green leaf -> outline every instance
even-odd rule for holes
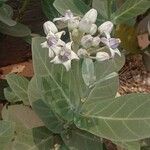
[[[112,59],[100,62],[96,61],[95,64],[95,71],[97,80],[100,79],[101,79],[113,72],[118,72],[123,66],[125,62],[125,58],[123,54],[121,57],[117,55],[116,55],[114,59]]]
[[[12,9],[9,5],[3,4],[1,8],[0,6],[0,21],[9,26],[13,26],[16,25],[16,21],[12,20],[11,18],[13,14],[13,10]]]
[[[73,13],[75,16],[82,16],[87,12],[88,12],[89,9],[90,11],[90,7],[83,2],[82,0],[77,0],[79,1],[75,0],[55,0],[55,2],[53,4],[54,6],[60,14],[65,15],[63,14],[67,11],[66,10],[70,9]],[[100,24],[105,21],[103,17],[99,14],[98,13],[97,22],[99,24]]]
[[[82,90],[86,88],[83,83],[83,78],[82,80],[81,75],[80,64],[76,62],[72,63],[72,67],[75,69],[71,69],[68,73],[66,70],[63,65],[55,65],[51,64],[49,59],[48,56],[48,49],[43,49],[40,44],[44,41],[45,38],[35,38],[33,39],[32,48],[34,70],[35,74],[39,76],[43,76],[43,86],[46,94],[44,99],[41,100],[43,100],[54,108],[55,108],[56,113],[57,113],[62,117],[65,119],[69,120],[69,121],[73,119],[73,111],[77,111],[79,106],[81,102],[82,96],[85,94],[82,92],[86,90]],[[79,81],[79,85],[75,84]],[[74,75],[75,73],[75,72],[79,75]],[[76,68],[78,71],[76,72]]]
[[[119,83],[118,74],[114,73],[113,73],[109,75],[102,79],[101,79],[96,82],[95,82],[88,95],[84,102],[81,110],[82,112],[82,108],[83,109],[88,111],[88,107],[87,106],[91,104],[92,101],[92,104],[97,103],[97,101],[105,100],[110,98],[114,98],[116,95],[118,88]]]
[[[82,67],[82,76],[84,81],[87,86],[91,85],[95,80],[96,78],[94,72],[94,64],[92,60],[93,59],[86,58],[83,60]]]
[[[136,17],[138,15],[143,13],[148,9],[150,5],[150,1],[148,0],[126,0],[124,4],[114,13],[113,13],[111,17],[113,22],[116,23],[123,23],[132,18]]]
[[[8,74],[6,77],[8,83],[10,87],[15,94],[19,99],[23,101],[24,104],[28,105],[29,103],[28,96],[27,92],[28,86],[29,81],[25,78],[21,76],[14,74]]]
[[[26,128],[21,120],[26,118],[20,118],[16,115],[20,115],[14,113],[16,107],[16,110],[19,105],[14,105],[12,106],[8,106],[8,108],[5,107],[3,111],[3,119],[7,120],[11,120],[11,121],[15,122],[15,126],[14,133],[15,131],[15,136],[14,136],[12,141],[7,141],[9,142],[5,148],[5,150],[13,150],[11,149],[20,150],[27,150],[31,149],[36,150],[48,150],[53,148],[54,144],[54,137],[52,132],[45,127],[38,127],[30,129]],[[32,123],[31,119],[30,117],[30,120]]]
[[[41,0],[42,8],[44,13],[48,19],[53,20],[53,18],[59,17],[58,16],[59,14],[57,10],[54,8],[53,4],[54,0]]]
[[[93,150],[91,149],[98,150],[103,150],[103,144],[101,142],[101,138],[99,138],[87,132],[77,129],[73,129],[73,130],[67,132],[63,132],[61,135],[62,138],[65,143],[68,147],[69,149],[78,150]]]
[[[93,0],[92,7],[96,9],[105,19],[109,19],[110,14],[109,13],[111,12],[108,11],[109,7],[108,9],[109,4],[108,6],[108,0]]]
[[[28,93],[29,99],[33,109],[39,117],[44,123],[46,127],[50,130],[55,133],[60,133],[62,131],[63,127],[63,123],[64,123],[58,115],[54,113],[54,108],[52,107],[48,104],[44,103],[45,102],[39,99],[43,99],[46,92],[42,84],[42,79],[39,77],[34,76],[31,80],[28,87]]]
[[[54,139],[53,135],[49,130],[44,127],[40,127],[32,129],[27,129],[24,127],[20,125],[16,127],[16,132],[15,130],[16,135],[14,139],[11,143],[9,143],[5,149],[5,150],[9,150],[13,149],[18,150],[30,150],[28,149],[37,150],[48,150],[53,148],[54,147],[53,144]]]
[[[113,141],[119,141],[126,142],[135,141],[149,137],[150,137],[150,108],[149,110],[150,104],[150,95],[148,94],[128,94],[130,95],[121,96],[111,100],[106,100],[94,102],[92,101],[86,105],[86,103],[85,102],[84,108],[81,113],[75,120],[75,124],[76,124],[78,128],[85,130],[91,133],[104,138],[109,139]]]
[[[54,6],[60,14],[64,15],[64,13],[67,12],[65,11],[69,9],[75,14],[73,15],[77,15],[81,16],[87,12],[90,8],[91,7],[89,7],[81,0],[75,1],[77,0],[55,0],[54,4],[53,4]]]
[[[2,121],[1,119],[0,124],[0,149],[3,150],[4,149],[5,150],[5,146],[11,141],[14,135],[14,128],[15,124],[13,122],[7,121]]]
[[[16,37],[23,37],[27,36],[31,34],[31,30],[26,26],[20,23],[18,23],[14,26],[9,26],[1,22],[0,23],[0,31],[1,33]]]
[[[20,99],[19,99],[11,89],[11,88],[8,87],[4,89],[4,95],[7,101],[9,101],[11,103],[15,103],[19,101],[23,101]]]
[[[120,147],[126,150],[126,149],[129,150],[141,150],[140,141],[135,141],[131,142],[123,142],[125,143],[117,142],[113,142],[116,144]]]
[[[54,113],[49,106],[45,104],[42,100],[38,100],[34,102],[33,101],[32,107],[33,109],[41,119],[44,123],[46,127],[50,130],[55,133],[60,133],[63,129],[63,127],[64,121],[60,119],[60,117],[55,114]]]

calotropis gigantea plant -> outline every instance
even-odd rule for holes
[[[91,9],[82,17],[74,16],[70,10],[66,11],[63,17],[55,18],[54,21],[65,23],[68,28],[69,36],[69,41],[63,41],[61,36],[65,36],[65,31],[59,31],[53,22],[49,21],[44,24],[44,31],[47,37],[41,37],[33,38],[32,45],[34,76],[30,81],[16,74],[9,74],[6,78],[10,87],[6,88],[4,91],[5,96],[11,105],[4,106],[2,113],[3,121],[0,122],[0,138],[3,142],[0,149],[24,149],[60,149],[93,150],[104,150],[103,142],[103,138],[108,139],[117,144],[129,150],[136,150],[140,149],[140,140],[146,138],[150,137],[150,94],[129,94],[124,96],[116,97],[118,89],[118,85],[119,81],[117,72],[120,70],[124,63],[124,58],[118,49],[120,40],[111,36],[113,25],[109,20],[97,27],[95,23],[97,16],[97,10]]]

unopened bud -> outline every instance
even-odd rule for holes
[[[89,20],[85,19],[82,19],[79,23],[79,30],[84,33],[89,33],[90,30],[92,26],[92,24]]]
[[[81,48],[81,50],[80,48],[77,52],[77,54],[80,58],[84,58],[83,57],[88,55],[87,51],[86,50]]]
[[[112,31],[113,27],[113,23],[109,21],[107,21],[105,22],[98,27],[98,32],[99,30],[100,34],[106,33],[110,34]]]
[[[91,28],[89,33],[92,35],[94,35],[97,31],[97,25],[96,24],[92,24]]]
[[[84,36],[83,36],[81,40],[81,44],[84,48],[88,48],[92,46],[93,37],[90,35],[86,35]]]
[[[48,21],[44,23],[43,26],[45,34],[46,34],[47,36],[50,31],[54,33],[57,33],[58,31],[58,30],[54,23],[50,21]]]
[[[98,46],[100,42],[100,38],[97,36],[98,37],[94,37],[92,43],[93,48],[94,47],[97,47]]]
[[[98,52],[96,55],[97,62],[98,61],[104,61],[110,59],[110,57],[108,53],[104,52]]]
[[[97,18],[97,10],[93,9],[91,9],[84,15],[83,19],[88,19],[91,23],[95,23]]]

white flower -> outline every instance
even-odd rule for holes
[[[50,21],[48,21],[44,23],[43,26],[44,31],[47,36],[50,31],[54,33],[57,33],[58,31],[58,30],[54,23]]]
[[[65,67],[67,71],[71,68],[71,60],[75,59],[79,59],[79,58],[76,53],[75,53],[71,50],[71,46],[72,42],[70,42],[68,43],[62,47],[58,54],[57,54],[53,60],[51,60],[52,63],[57,64],[63,64]]]
[[[53,55],[57,55],[58,51],[60,50],[60,46],[63,46],[65,43],[60,39],[62,35],[63,33],[64,35],[64,31],[59,32],[54,34],[54,33],[50,31],[46,38],[46,41],[42,43],[41,44],[42,48],[48,48],[49,50],[49,57],[51,58],[55,56]]]
[[[88,19],[91,23],[95,23],[97,18],[97,10],[93,9],[90,9],[83,17],[82,19],[85,20],[83,19]]]
[[[113,23],[109,21],[107,21],[105,22],[98,27],[98,32],[99,30],[100,34],[105,34],[107,38],[110,38],[110,35],[113,29]]]
[[[108,53],[104,52],[98,52],[96,55],[97,62],[98,61],[104,61],[110,59],[110,57]]]
[[[109,49],[111,53],[111,57],[114,58],[116,52],[120,57],[121,55],[121,54],[119,50],[116,48],[119,46],[120,42],[121,42],[119,38],[107,38],[103,37],[102,39],[101,37],[101,42],[105,44]]]
[[[53,19],[54,23],[56,21],[61,21],[65,23],[69,21],[69,20],[73,20],[78,18],[79,17],[74,17],[72,12],[69,10],[67,10],[64,15],[63,17],[55,18]]]
[[[83,36],[81,40],[81,45],[85,48],[90,48],[92,45],[93,37],[89,34],[84,36]]]

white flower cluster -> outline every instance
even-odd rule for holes
[[[79,60],[78,59],[83,57],[87,57],[98,60],[99,61],[103,61],[112,58],[114,58],[115,54],[116,53],[121,56],[120,52],[117,48],[120,43],[120,39],[116,38],[111,38],[111,33],[113,29],[113,25],[112,22],[108,21],[104,23],[98,27],[95,23],[97,18],[97,11],[94,9],[90,9],[83,17],[83,18],[78,17],[74,17],[72,12],[69,10],[67,10],[64,16],[59,18],[56,18],[52,21],[61,21],[65,23],[68,27],[70,34],[71,41],[67,43],[61,40],[61,36],[66,33],[65,32],[65,31],[58,32],[58,30],[54,23],[50,21],[45,22],[43,26],[45,34],[46,34],[46,41],[40,45],[44,48],[48,48],[49,50],[49,57],[52,58],[51,63],[58,64],[62,64],[66,67],[67,71],[71,68],[71,60],[75,59]],[[76,43],[72,40],[75,39],[73,37],[76,32],[75,38],[76,36],[76,39],[81,41],[78,43],[78,49],[77,51],[72,48],[72,44]],[[109,49],[110,53],[110,54],[104,51],[100,51],[103,49]],[[95,55],[92,54],[94,53]]]

